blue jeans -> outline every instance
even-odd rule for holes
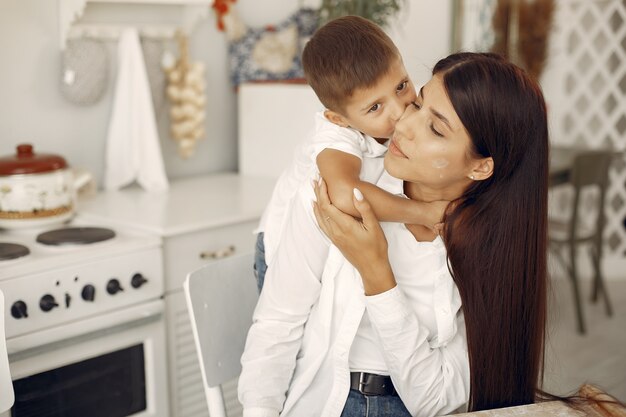
[[[257,239],[255,248],[254,265],[254,273],[257,283],[259,294],[263,286],[265,276],[267,268],[267,265],[265,261],[265,251],[263,237],[264,239],[264,233],[262,232],[257,235]]]
[[[399,396],[393,396],[389,395],[383,396],[367,396],[356,390],[350,389],[346,403],[342,412],[341,417],[411,417],[411,415],[404,405]]]

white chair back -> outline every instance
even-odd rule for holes
[[[248,330],[252,323],[252,316],[258,297],[257,289],[253,271],[253,254],[249,253],[235,256],[214,262],[188,274],[184,284],[184,289],[203,380],[210,417],[226,417],[226,412],[222,392],[221,385],[237,377],[241,370],[240,358],[243,352]]]

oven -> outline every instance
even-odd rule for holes
[[[167,404],[165,336],[163,322],[163,300],[157,300],[149,303],[105,315],[99,316],[91,322],[78,322],[53,329],[55,341],[48,344],[29,348],[30,344],[37,345],[36,339],[45,335],[34,334],[27,337],[8,340],[9,360],[15,395],[14,407],[1,417],[73,417],[86,417],[166,416]],[[86,334],[83,329],[87,327],[94,330]]]
[[[161,242],[159,238],[106,229],[108,234],[99,241],[76,245],[51,245],[39,234],[33,237],[27,234],[2,232],[0,238],[28,247],[28,255],[0,263],[0,286],[5,296],[5,322],[9,363],[15,396],[14,406],[0,417],[165,417],[169,415]]]

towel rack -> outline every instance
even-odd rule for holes
[[[65,49],[67,39],[84,36],[106,39],[117,39],[122,29],[129,25],[95,24],[83,24],[75,23],[83,14],[88,3],[109,4],[125,4],[155,6],[176,6],[184,8],[180,19],[168,25],[158,24],[160,25],[141,24],[131,25],[136,27],[142,36],[154,38],[172,38],[177,30],[181,29],[187,33],[191,33],[197,22],[208,15],[213,0],[59,0],[58,12],[59,16],[59,45],[61,50]]]
[[[127,25],[73,24],[67,32],[66,39],[85,38],[93,38],[103,40],[117,40],[125,27],[129,26]],[[170,25],[155,25],[151,26],[138,26],[137,28],[140,36],[145,38],[158,39],[171,39],[175,37],[177,31],[181,30],[178,26]]]

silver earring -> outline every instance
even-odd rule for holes
[[[475,179],[474,175],[470,175],[469,177],[471,180],[475,180]]]

